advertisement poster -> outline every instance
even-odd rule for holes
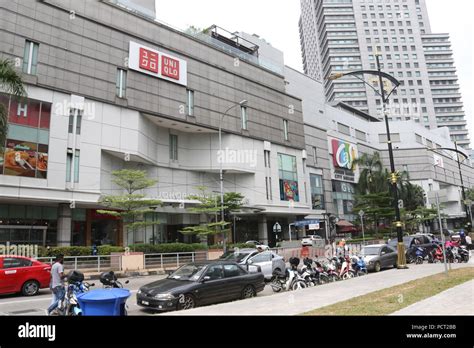
[[[299,202],[298,184],[297,181],[284,180],[280,180],[280,188],[281,196],[282,194],[281,200],[288,201],[292,201]]]
[[[354,171],[354,162],[357,157],[357,151],[355,146],[349,143],[344,142],[339,140],[334,139],[332,140],[333,160],[334,167],[346,169]]]
[[[12,140],[8,139],[3,160],[4,164],[4,174],[9,175],[27,177],[46,178],[48,162],[48,145],[38,145],[34,143]]]

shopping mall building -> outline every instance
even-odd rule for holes
[[[274,245],[276,238],[289,239],[289,231],[306,219],[321,222],[312,226],[324,232],[326,212],[348,221],[355,221],[352,209],[358,171],[340,158],[341,154],[354,159],[358,153],[380,151],[387,162],[384,124],[345,105],[330,106],[325,103],[322,84],[284,66],[283,55],[259,38],[242,33],[237,35],[214,25],[204,33],[182,32],[156,21],[148,11],[130,10],[130,0],[93,0],[85,2],[58,0],[14,1],[0,2],[0,57],[11,59],[22,74],[28,93],[28,100],[17,100],[4,93],[0,95],[0,101],[9,111],[9,130],[4,152],[0,157],[0,243],[32,243],[44,245],[73,245],[190,242],[195,240],[178,232],[184,227],[199,224],[203,217],[189,210],[199,202],[188,198],[199,193],[198,187],[204,186],[211,195],[220,192],[219,172],[222,164],[225,192],[240,192],[245,198],[245,205],[235,217],[232,238],[241,241],[257,239]],[[452,214],[462,214],[459,196],[459,177],[453,157],[425,151],[431,145],[453,146],[444,130],[430,131],[418,125],[398,122],[395,130],[397,143],[396,160],[398,167],[407,166],[414,180],[427,190],[451,189]],[[123,168],[144,170],[159,183],[145,192],[147,196],[161,200],[162,205],[146,218],[161,223],[133,233],[126,233],[120,220],[98,213],[100,196],[122,193],[112,181],[112,172]],[[474,180],[473,168],[463,164],[465,187],[471,187]],[[277,236],[272,229],[278,221],[283,228]],[[292,233],[292,239],[305,233],[304,228]],[[222,143],[218,140],[220,124],[222,128]]]

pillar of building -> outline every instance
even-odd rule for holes
[[[261,215],[263,216],[259,217],[258,228],[258,233],[259,241],[264,244],[267,245],[268,245],[269,240],[268,236],[268,232],[267,219],[265,215]]]
[[[72,211],[69,204],[60,204],[58,207],[57,235],[57,246],[71,246],[72,226]]]

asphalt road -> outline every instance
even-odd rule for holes
[[[34,316],[41,316],[46,315],[46,310],[51,303],[52,297],[51,292],[47,289],[45,289],[40,291],[39,295],[32,297],[24,297],[20,295],[0,295],[0,315],[13,316],[17,315]],[[148,315],[152,316],[157,314],[151,311],[144,309],[136,304],[136,294],[139,288],[144,285],[164,278],[166,276],[160,275],[162,276],[151,276],[131,278],[126,278],[131,282],[125,287],[131,291],[131,297],[127,300],[128,310],[128,314],[132,316],[139,316]],[[262,292],[257,295],[260,297],[267,296],[275,294],[268,285]],[[102,288],[101,287],[100,281],[95,281],[96,286],[91,288],[92,289]]]

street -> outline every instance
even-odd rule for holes
[[[268,315],[296,315],[308,310],[341,301],[412,280],[444,271],[441,265],[426,264],[422,265],[411,265],[409,270],[404,271],[389,269],[362,277],[315,287],[294,292],[275,294],[269,285],[255,298],[243,302],[239,301],[203,307],[184,312],[171,312],[170,315],[228,315],[232,313],[236,315],[249,315],[253,314]],[[40,295],[28,298],[17,295],[0,296],[0,315],[13,316],[17,315],[40,316],[46,315],[46,310],[51,302],[51,295],[48,289],[40,290]],[[131,282],[125,287],[131,291],[131,296],[127,302],[129,316],[147,316],[159,315],[161,314],[141,307],[136,304],[136,293],[141,286],[164,278],[165,275],[137,277],[126,278]],[[460,264],[452,265],[453,268],[464,267],[472,267],[472,261],[468,264]],[[95,281],[96,286],[90,289],[101,288],[100,281]],[[307,301],[308,297],[320,299],[316,302]]]
[[[17,294],[0,296],[0,315],[16,315],[39,316],[46,315],[46,310],[51,303],[52,295],[48,289],[44,289],[40,291],[40,295],[32,297],[23,297]],[[132,316],[155,315],[157,314],[153,312],[139,307],[136,303],[136,294],[139,288],[144,285],[165,278],[165,275],[153,276],[126,278],[131,282],[125,287],[131,291],[131,297],[127,300],[128,310],[128,314]],[[273,292],[268,285],[262,292],[257,295],[260,297],[273,295]],[[90,283],[95,283],[96,286],[91,288],[91,290],[101,288],[101,283],[97,280]]]

